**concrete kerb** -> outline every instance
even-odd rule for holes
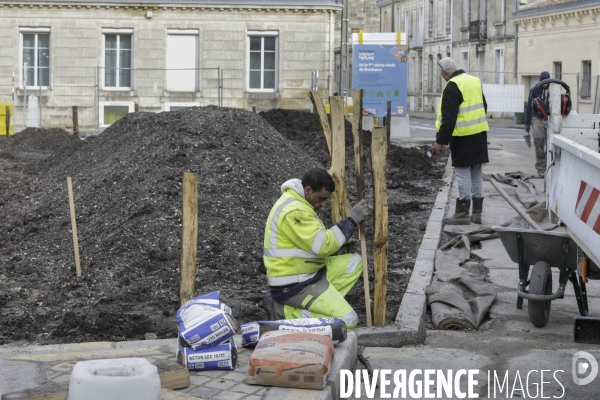
[[[439,246],[442,230],[442,222],[448,203],[450,191],[454,177],[454,170],[451,166],[451,160],[449,157],[442,179],[444,183],[438,194],[428,221],[423,240],[419,249],[411,276],[396,317],[395,323],[389,326],[365,328],[358,328],[354,331],[358,337],[358,345],[368,347],[399,347],[424,343],[426,336],[424,323],[427,307],[425,289],[431,282],[434,270],[435,252]]]

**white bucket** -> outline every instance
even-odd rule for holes
[[[115,359],[93,360],[78,362],[73,369],[70,380],[68,400],[161,400],[161,384],[157,368],[145,359],[141,358],[121,358]]]

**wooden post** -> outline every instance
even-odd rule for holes
[[[79,134],[78,115],[78,110],[77,106],[73,106],[72,109],[73,118],[72,116],[73,122],[73,131],[74,135],[78,136]]]
[[[198,179],[196,174],[188,172],[184,172],[183,179],[183,199],[182,222],[182,243],[180,293],[180,306],[192,299],[195,293],[196,263],[197,241],[198,217]]]
[[[353,121],[352,128],[354,143],[354,153],[357,197],[357,201],[361,201],[364,196],[364,170],[363,157],[362,134],[362,89],[356,89],[353,95]],[[369,273],[368,266],[365,231],[365,224],[363,220],[358,227],[358,235],[361,245],[361,252],[363,268],[363,278],[367,326],[372,327],[372,321],[370,301],[370,291],[368,275]]]
[[[331,202],[332,206],[331,219],[333,225],[345,218],[349,214],[349,210],[350,205],[345,185],[345,121],[343,107],[344,106],[342,97],[336,96],[330,97],[331,120],[332,151],[331,156],[331,167],[329,171],[336,185],[335,191],[331,196]]]
[[[256,106],[252,106],[252,112],[256,114]]]
[[[386,127],[378,127],[373,129],[372,137],[371,154],[373,170],[374,204],[374,238],[373,242],[374,270],[374,325],[379,326],[384,326],[386,322],[386,295],[387,273],[388,251],[388,210],[385,172],[386,164],[387,146]]]
[[[134,112],[137,113],[139,112],[139,105],[138,103],[134,103]]]
[[[5,119],[6,127],[6,136],[9,137],[10,135],[10,117],[11,119],[10,111],[10,107],[8,106],[6,106],[6,121]]]
[[[387,142],[388,148],[390,144],[391,132],[391,101],[387,101],[386,121],[386,128]]]
[[[78,236],[77,231],[73,192],[72,183],[71,177],[67,177],[68,191],[71,219],[73,237],[74,249],[75,260],[76,266],[76,277],[79,278],[81,277],[81,272],[79,252],[78,245]]]
[[[332,134],[331,130],[325,109],[321,98],[318,91],[309,91],[309,97],[313,104],[314,108],[316,111],[321,125],[324,132],[326,143],[326,150],[331,157],[332,153],[331,149],[332,143]],[[330,112],[331,110],[331,104],[330,106]]]

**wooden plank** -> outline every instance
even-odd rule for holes
[[[44,385],[9,393],[2,394],[0,400],[67,400],[68,396],[69,382],[63,383],[49,383]]]
[[[190,385],[190,375],[188,369],[177,362],[172,360],[162,360],[154,363],[158,370],[162,388],[177,390],[185,388]]]
[[[353,120],[352,129],[354,144],[354,150],[355,168],[357,195],[357,202],[364,198],[364,172],[363,155],[362,132],[362,101],[363,89],[355,89],[353,95]],[[358,235],[361,245],[361,252],[363,267],[363,279],[367,326],[372,327],[372,321],[370,301],[370,291],[368,275],[369,273],[366,244],[365,227],[365,223],[363,220],[358,227]]]
[[[198,217],[198,182],[197,175],[189,172],[184,172],[183,179],[182,241],[181,267],[180,294],[180,305],[182,305],[194,297],[195,293],[196,263],[197,241]]]
[[[78,238],[76,222],[76,216],[75,212],[73,190],[71,177],[67,177],[68,191],[70,209],[72,229],[72,233],[74,246],[74,252],[76,267],[76,277],[79,278],[81,277],[81,272],[80,259],[78,245]]]
[[[387,150],[387,136],[385,127],[377,127],[373,129],[372,136],[371,154],[373,169],[374,211],[374,237],[372,249],[374,258],[374,325],[379,326],[384,326],[386,322],[386,296],[387,274],[388,252],[388,210],[386,180],[385,174]]]
[[[326,149],[330,157],[332,153],[331,149],[332,143],[332,133],[331,129],[325,109],[323,102],[318,91],[309,91],[309,97],[316,111],[322,128],[325,136],[326,144]]]

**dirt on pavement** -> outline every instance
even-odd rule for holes
[[[28,128],[12,137],[0,137],[0,303],[0,344],[19,342],[46,344],[109,340],[138,340],[153,332],[160,338],[176,337],[175,313],[179,305],[179,270],[181,251],[182,174],[186,171],[198,174],[198,232],[196,294],[219,290],[229,298],[234,315],[240,323],[267,318],[261,302],[267,290],[262,254],[263,229],[270,209],[280,194],[280,185],[289,178],[300,177],[308,168],[330,166],[323,135],[316,115],[304,111],[272,110],[258,115],[245,110],[211,106],[159,113],[131,113],[97,136],[82,140],[65,131]],[[387,315],[389,323],[394,320],[413,265],[441,179],[448,155],[427,159],[424,148],[391,146],[388,155],[387,179],[389,214],[389,245]],[[73,181],[82,278],[76,279],[67,185],[67,176]],[[347,183],[352,203],[356,202],[350,123],[347,124]],[[363,287],[361,279],[347,297],[365,325]],[[372,217],[367,217],[367,244],[369,252],[372,236]],[[372,204],[371,177],[367,170],[366,199]],[[365,154],[369,157],[370,132],[363,132]],[[329,225],[329,206],[319,215]],[[373,294],[372,260],[369,256],[371,288]]]

